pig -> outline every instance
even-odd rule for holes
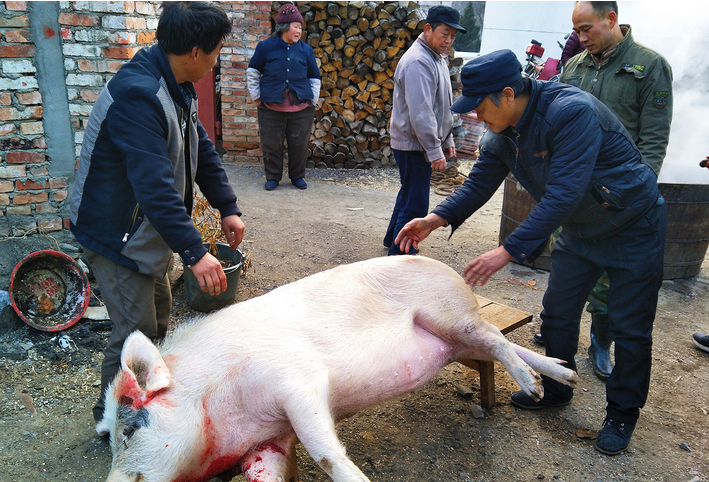
[[[321,468],[334,482],[364,482],[369,480],[348,457],[336,434],[335,422],[362,409],[405,394],[425,384],[450,362],[467,359],[500,361],[526,393],[538,401],[543,395],[540,373],[573,387],[578,381],[577,373],[563,366],[564,361],[546,357],[507,341],[498,329],[480,319],[476,296],[455,271],[443,263],[421,256],[382,257],[344,265],[313,275],[181,325],[157,347],[139,331],[128,336],[121,353],[121,369],[107,389],[105,411],[95,430],[100,434],[109,434],[113,456],[109,482],[201,482],[232,469],[243,474],[248,482],[296,482],[295,447],[298,440]]]

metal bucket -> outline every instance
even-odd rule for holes
[[[694,277],[699,273],[709,245],[709,185],[659,183],[658,187],[665,201],[667,213],[667,230],[665,248],[663,280]],[[502,212],[499,237],[500,245],[527,216],[537,203],[529,193],[518,185],[511,173],[505,180]],[[549,271],[551,264],[548,242],[541,254],[534,262],[524,262],[525,265]]]
[[[208,312],[220,309],[232,304],[235,300],[241,272],[243,264],[243,253],[239,250],[232,250],[226,243],[216,242],[218,254],[217,259],[222,260],[230,260],[234,264],[224,269],[227,280],[227,289],[218,295],[212,296],[201,290],[199,283],[190,269],[186,265],[184,268],[184,277],[187,300],[190,306],[196,310],[203,312]],[[205,248],[209,249],[209,243],[204,243]]]
[[[42,250],[27,255],[16,265],[11,275],[9,292],[13,309],[24,322],[36,329],[51,332],[63,330],[73,325],[82,317],[88,306],[90,299],[90,289],[87,276],[73,258],[61,252],[50,250]]]

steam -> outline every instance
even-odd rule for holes
[[[688,26],[692,28],[688,40],[685,62],[680,64],[682,71],[674,70],[673,94],[674,98],[673,116],[667,152],[658,182],[678,184],[709,184],[709,169],[699,167],[699,162],[709,156],[709,52],[709,32],[705,28],[707,17],[706,13],[700,14],[701,8],[691,8],[692,14],[683,16],[687,21],[697,13],[695,20],[692,27],[683,22],[674,27],[682,27],[686,31]]]

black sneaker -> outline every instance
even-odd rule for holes
[[[543,346],[545,344],[543,336],[540,331],[539,333],[536,333],[533,337],[534,342],[538,344]]]
[[[516,407],[529,410],[538,410],[550,407],[559,407],[569,405],[571,402],[572,397],[566,399],[562,399],[557,397],[547,396],[543,397],[539,402],[535,401],[522,390],[514,392],[511,396],[511,403]]]
[[[699,332],[693,334],[693,341],[696,346],[700,349],[706,352],[709,352],[709,335]]]
[[[629,445],[636,423],[622,422],[607,418],[602,429],[599,433],[595,443],[595,449],[600,452],[609,455],[615,455],[625,450]]]

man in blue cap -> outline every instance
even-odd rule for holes
[[[551,269],[541,315],[547,356],[563,359],[574,370],[578,341],[580,316],[589,293],[604,269],[611,277],[608,312],[612,322],[611,333],[616,343],[616,366],[606,384],[607,404],[605,421],[594,446],[601,452],[612,456],[627,448],[641,410],[647,399],[650,378],[652,331],[662,274],[666,220],[664,202],[658,190],[655,173],[646,165],[625,128],[600,100],[570,85],[530,80],[521,76],[521,66],[512,50],[502,50],[483,55],[465,65],[461,72],[464,93],[451,109],[461,113],[473,110],[489,127],[481,142],[480,155],[463,186],[426,216],[407,223],[395,240],[404,251],[414,248],[436,228],[450,224],[453,231],[490,199],[510,171],[537,201],[535,208],[502,245],[472,260],[461,273],[470,286],[481,285],[513,259],[522,262],[540,252],[553,230],[564,226],[551,257]],[[521,391],[512,394],[512,404],[518,407],[533,410],[570,404],[574,391],[543,376],[544,398],[537,402]]]
[[[394,77],[393,106],[390,124],[391,147],[399,169],[401,185],[383,243],[388,249],[388,255],[404,254],[393,241],[400,229],[410,220],[428,213],[430,184],[432,169],[441,170],[446,169],[446,159],[455,156],[454,140],[451,134],[453,121],[450,109],[453,100],[448,63],[448,53],[458,32],[467,33],[459,23],[459,11],[447,6],[435,6],[429,10],[423,32],[402,57],[397,65]]]

